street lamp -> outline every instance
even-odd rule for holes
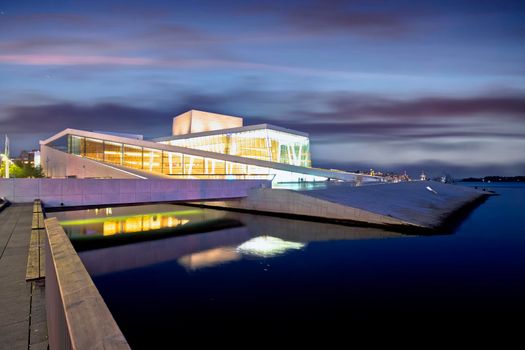
[[[4,153],[0,155],[5,164],[5,178],[9,178],[9,166],[12,162],[9,158],[9,139],[6,133],[5,138],[5,142]]]

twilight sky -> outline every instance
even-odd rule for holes
[[[246,117],[245,124],[267,122],[311,133],[313,166],[336,167],[350,170],[373,168],[418,173],[423,169],[437,176],[444,171],[456,176],[501,174],[514,175],[525,173],[525,1],[379,1],[224,1],[25,1],[0,0],[0,133],[10,134],[12,153],[37,147],[38,141],[66,128],[143,133],[147,138],[170,135],[172,117],[191,108]]]

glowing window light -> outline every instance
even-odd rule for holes
[[[105,221],[103,224],[103,234],[104,236],[113,235],[117,233],[118,231],[118,223],[115,221]]]
[[[109,218],[104,217],[81,219],[70,220],[66,220],[60,221],[62,226],[67,226],[84,225],[98,223],[102,223],[107,220],[117,220],[124,221],[130,218],[140,218],[152,215],[172,216],[176,216],[175,220],[177,216],[190,216],[202,213],[202,211],[198,209],[192,209],[188,210],[165,211],[156,213],[152,213],[141,215],[132,215],[112,216]],[[95,209],[95,213],[98,214],[100,211],[100,209]]]
[[[283,254],[289,250],[298,250],[304,248],[306,244],[295,242],[285,241],[279,238],[274,237],[270,236],[260,236],[245,242],[237,247],[237,252],[248,255],[267,258],[277,256]]]
[[[126,219],[124,223],[124,232],[128,233],[135,232],[139,232],[144,230],[143,227],[143,221],[142,217],[132,217],[127,219]]]
[[[150,217],[150,223],[149,225],[150,229],[158,229],[162,228],[162,216],[159,216],[155,215]]]

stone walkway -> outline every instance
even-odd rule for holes
[[[47,349],[47,329],[45,309],[45,280],[38,280],[26,283],[26,269],[33,214],[33,204],[26,205],[13,205],[3,210],[0,214],[0,349]]]

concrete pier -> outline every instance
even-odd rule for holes
[[[47,349],[47,330],[45,308],[45,284],[43,280],[26,282],[26,271],[33,214],[33,204],[13,205],[4,209],[0,214],[0,349]]]
[[[271,182],[267,180],[231,180],[151,179],[147,180],[135,179],[29,179],[21,178],[19,179],[0,179],[0,197],[4,197],[12,203],[25,203],[32,202],[36,198],[40,198],[45,207],[122,204],[172,201],[201,200],[236,198],[247,196],[248,189],[266,187],[271,187]]]
[[[331,185],[325,188],[301,191],[263,188],[249,190],[248,197],[222,201],[203,201],[196,203],[210,207],[264,213],[275,215],[296,217],[305,219],[377,226],[389,226],[404,229],[435,229],[443,227],[447,223],[449,218],[466,206],[489,194],[485,192],[464,186],[446,184],[430,181],[415,181],[390,184],[379,184],[356,187],[344,183]]]

